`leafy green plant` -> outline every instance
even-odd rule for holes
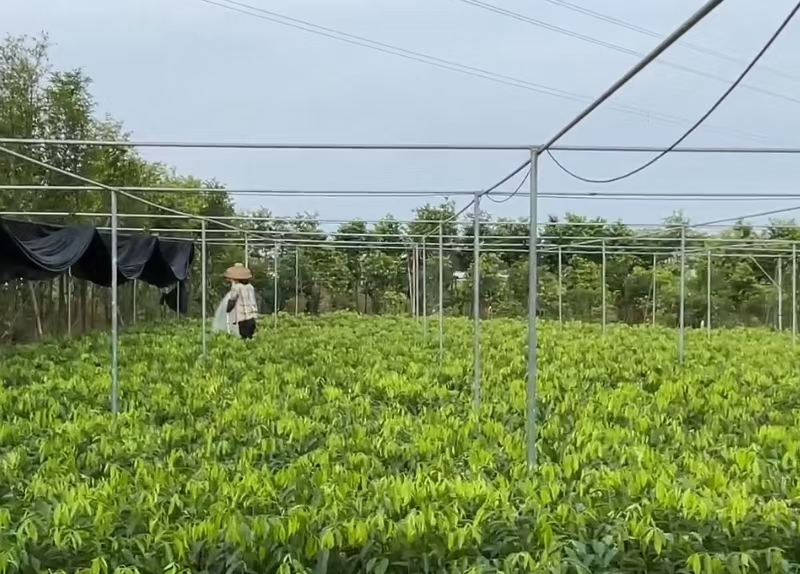
[[[533,472],[526,467],[524,439],[526,348],[525,322],[510,320],[486,321],[483,328],[482,408],[474,413],[471,404],[472,361],[469,319],[447,319],[445,359],[440,366],[434,328],[426,335],[420,322],[397,317],[369,318],[340,314],[316,319],[281,318],[277,330],[265,325],[252,345],[226,336],[211,339],[206,363],[198,362],[199,328],[171,325],[125,333],[121,346],[121,414],[108,413],[108,339],[101,335],[8,351],[0,359],[0,572],[141,572],[795,572],[800,561],[797,537],[800,451],[798,355],[785,335],[753,329],[689,334],[686,366],[678,367],[673,330],[614,326],[604,338],[598,326],[541,324],[539,398],[539,467]]]

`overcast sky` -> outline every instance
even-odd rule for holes
[[[0,0],[0,20],[6,33],[35,35],[45,30],[54,44],[50,58],[57,69],[80,67],[94,79],[93,91],[101,112],[123,121],[135,140],[372,143],[538,144],[551,136],[585,106],[584,102],[489,81],[313,34],[195,0]],[[548,30],[456,0],[236,0],[249,5],[377,41],[577,95],[596,97],[636,62],[635,56]],[[751,59],[793,6],[796,0],[728,0],[685,38],[687,42],[723,53],[728,59],[709,56],[679,45],[661,59],[701,74],[661,64],[652,66],[561,141],[568,144],[669,145],[714,102]],[[376,190],[470,190],[490,186],[522,162],[524,152],[322,152],[167,150],[145,149],[145,157],[170,163],[183,173],[217,179],[231,187]],[[745,82],[686,144],[733,146],[800,146],[800,17],[784,33]],[[560,172],[549,159],[542,159],[539,182],[542,193],[581,191],[798,192],[800,156],[692,156],[677,153],[625,182],[608,185],[581,184]],[[570,211],[639,223],[655,223],[679,208],[697,222],[798,205],[800,201],[621,201],[541,199],[539,217]],[[659,39],[573,11],[548,0],[483,0],[489,4],[638,52],[649,51]],[[237,197],[241,209],[268,208],[280,216],[315,210],[324,218],[378,218],[389,212],[406,219],[421,198],[269,198]],[[702,0],[570,0],[576,4],[665,35],[702,5]],[[560,153],[563,162],[582,175],[595,178],[616,176],[648,159],[646,155]],[[500,205],[483,202],[493,216],[526,216],[529,199],[522,197]],[[650,111],[654,116],[619,112],[619,105]],[[686,120],[678,125],[658,120],[665,115]],[[457,197],[459,207],[469,200]]]

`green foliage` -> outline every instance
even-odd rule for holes
[[[109,343],[101,336],[20,349],[0,357],[0,567],[3,571],[148,572],[792,572],[800,562],[796,538],[800,430],[796,416],[800,357],[785,336],[753,329],[689,335],[686,367],[676,366],[674,331],[616,326],[603,338],[596,326],[542,324],[540,343],[538,469],[529,472],[524,457],[526,343],[524,323],[512,320],[487,321],[483,327],[484,367],[481,411],[471,411],[471,339],[467,319],[447,320],[445,361],[438,365],[435,339],[412,320],[334,315],[324,319],[281,318],[277,331],[265,326],[251,345],[225,336],[211,340],[208,361],[198,362],[199,332],[192,328],[131,331],[122,337],[121,415],[107,413]]]
[[[463,222],[454,220],[455,204],[447,202],[419,206],[411,223],[402,225],[390,215],[373,225],[358,220],[343,223],[336,231],[322,229],[315,214],[303,214],[293,221],[276,221],[272,212],[263,208],[248,214],[269,220],[248,219],[240,224],[246,231],[208,248],[209,297],[213,304],[225,293],[222,271],[234,262],[248,260],[256,276],[256,285],[265,308],[315,314],[348,309],[371,314],[394,313],[411,309],[415,245],[421,274],[425,260],[428,274],[419,278],[420,309],[423,285],[427,290],[427,313],[442,307],[448,315],[472,314],[473,226],[469,214]],[[667,240],[656,243],[623,223],[569,213],[561,220],[553,215],[541,230],[539,305],[543,317],[598,321],[603,314],[602,243],[607,247],[605,278],[606,317],[609,322],[648,323],[653,319],[653,279],[655,275],[655,322],[670,327],[678,324],[679,294],[677,254],[684,217],[678,212],[665,220],[663,229],[647,231]],[[0,135],[10,138],[127,139],[122,124],[110,118],[98,118],[89,77],[80,70],[53,70],[48,62],[48,40],[20,37],[0,42]],[[231,216],[237,211],[223,184],[177,173],[171,166],[146,161],[134,150],[123,147],[16,145],[15,149],[74,173],[116,186],[167,188],[158,192],[137,192],[140,196],[172,209],[208,216]],[[712,263],[711,317],[714,326],[790,325],[788,279],[780,306],[775,281],[779,267],[788,278],[789,257],[752,259],[719,256]],[[527,220],[496,220],[483,211],[479,216],[482,241],[481,313],[485,316],[519,316],[526,313],[528,300],[528,224]],[[54,284],[0,286],[0,342],[14,339],[17,331],[42,323],[45,335],[63,333],[69,302],[64,279]],[[102,191],[0,191],[0,209],[18,212],[60,212],[62,216],[45,218],[51,223],[109,225],[109,194]],[[199,223],[188,219],[154,217],[164,211],[121,195],[119,211],[136,215],[119,221],[123,228],[140,228],[150,232],[197,238]],[[792,221],[777,221],[762,233],[741,222],[717,236],[703,237],[689,230],[688,236],[724,255],[724,240],[738,240],[743,250],[759,239],[771,239],[784,248],[800,237],[800,232]],[[706,258],[695,249],[687,258],[686,323],[698,328],[708,313]],[[75,179],[0,154],[0,185],[76,186]],[[107,292],[78,284],[74,315],[84,330],[103,325],[94,315],[110,316]],[[200,262],[198,257],[190,278],[193,285],[191,315],[200,315]],[[438,249],[439,221],[443,232],[442,301],[438,301]],[[277,244],[279,262],[276,293],[272,255]],[[229,242],[248,237],[249,253]],[[661,250],[657,261],[643,254],[657,245]],[[211,226],[209,240],[227,237]],[[72,217],[71,213],[98,213],[96,218]],[[296,258],[294,244],[299,244],[300,258]]]

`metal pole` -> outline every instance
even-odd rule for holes
[[[474,202],[474,214],[473,229],[474,233],[473,242],[473,322],[474,329],[473,334],[473,357],[474,361],[473,384],[473,407],[477,410],[480,406],[480,381],[481,377],[480,336],[480,193],[476,191]]]
[[[778,330],[783,331],[783,286],[782,263],[782,258],[778,256],[777,263],[777,314]]]
[[[562,247],[558,246],[558,311],[559,325],[563,327],[563,317],[562,294],[563,283],[562,262]]]
[[[439,250],[438,257],[438,304],[439,326],[439,362],[442,363],[443,359],[443,339],[444,335],[443,308],[443,224],[439,223],[439,242],[438,246]]]
[[[207,266],[207,254],[206,231],[206,221],[201,219],[201,273],[202,277],[201,282],[201,292],[202,306],[201,310],[202,328],[202,355],[205,360],[207,353]]]
[[[249,268],[249,235],[245,232],[244,239],[244,266]]]
[[[422,243],[422,307],[423,329],[424,338],[427,338],[428,331],[427,326],[427,251],[425,238],[423,236]]]
[[[538,261],[537,245],[538,239],[537,219],[538,215],[537,197],[538,187],[538,149],[531,150],[529,183],[530,187],[529,218],[529,275],[528,328],[529,335],[528,362],[528,372],[526,394],[526,444],[527,460],[529,468],[534,468],[537,463],[536,441],[537,437],[537,404],[538,350],[538,337],[536,321],[537,317],[538,271],[537,267]]]
[[[546,143],[539,151],[546,150],[584,119],[646,67],[673,44],[702,20],[725,0],[708,0],[704,5],[674,31],[666,37],[662,41],[601,95],[588,106]]]
[[[601,290],[602,294],[602,332],[604,336],[606,333],[606,243],[604,239],[602,242],[602,263],[601,274],[602,288]]]
[[[73,283],[72,281],[71,266],[68,270],[67,297],[67,312],[68,318],[67,333],[70,338],[72,334],[72,299]],[[135,308],[135,297],[134,299],[134,310]]]
[[[712,303],[711,291],[712,287],[712,256],[710,248],[707,252],[707,316],[706,320],[707,324],[707,333],[709,337],[711,335]]]
[[[132,283],[133,287],[133,294],[132,298],[133,310],[132,323],[136,325],[137,319],[137,298],[138,284],[136,279],[133,279]]]
[[[657,281],[657,256],[655,253],[653,256],[652,293],[652,326],[655,327],[657,323],[656,319],[657,301],[656,297]]]
[[[792,344],[797,343],[797,244],[792,242]]]
[[[679,321],[679,347],[678,351],[679,361],[682,365],[684,361],[685,313],[685,225],[681,226],[681,242],[680,247],[681,251],[680,264],[680,298]]]
[[[265,142],[191,142],[124,140],[98,140],[23,138],[8,138],[2,137],[0,144],[71,146],[69,145],[134,148],[155,147],[159,148],[258,149],[313,150],[437,151],[530,151],[535,145],[541,154],[545,146],[535,143],[512,145],[468,144],[464,145],[444,144],[416,144],[400,143],[372,144],[366,143],[352,144]],[[683,146],[673,149],[661,146],[579,145],[551,145],[547,148],[553,151],[589,152],[623,152],[656,153],[665,151],[684,154],[689,153],[778,154],[800,154],[800,147],[754,147],[708,146]],[[194,191],[219,191],[219,188],[191,188],[169,187],[155,190],[188,189]],[[122,191],[145,191],[152,188],[123,186],[115,188]],[[24,189],[36,188],[43,189],[51,186],[5,186],[5,188]],[[87,182],[90,189],[107,189],[98,183]],[[258,218],[237,216],[236,219],[264,220]],[[234,216],[219,216],[215,220],[233,219]],[[226,191],[232,192],[237,190],[232,188]],[[75,178],[82,181],[86,178]],[[6,155],[14,155],[6,151]]]
[[[119,399],[118,344],[118,232],[118,216],[117,191],[111,190],[111,273],[112,303],[111,301],[112,337],[111,410],[115,414],[119,412]]]
[[[418,294],[417,296],[418,284],[417,268],[418,260],[418,248],[415,242],[412,251],[412,263],[411,267],[412,285],[411,289],[412,303],[412,315],[415,319],[418,315]]]
[[[299,258],[300,248],[296,246],[295,251],[295,316],[299,316],[299,301],[300,281],[300,277]]]
[[[273,327],[277,327],[278,313],[278,245],[276,241],[273,254]]]
[[[793,242],[792,249],[792,332],[793,344],[796,344],[797,330],[797,261],[796,244]]]

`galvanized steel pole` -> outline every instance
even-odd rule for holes
[[[412,316],[417,319],[418,315],[418,247],[415,242],[412,251],[412,256],[413,258],[411,267],[412,285],[411,289],[412,303]]]
[[[438,304],[439,326],[439,362],[442,363],[443,359],[443,350],[444,346],[443,342],[444,332],[443,309],[444,302],[443,299],[443,224],[439,223],[439,242],[438,247],[439,251],[438,256]]]
[[[682,365],[684,361],[685,313],[685,257],[686,253],[685,246],[685,233],[686,227],[682,224],[681,231],[681,242],[680,247],[681,251],[680,262],[680,288],[679,323],[679,347],[678,351],[679,361]]]
[[[273,258],[273,327],[277,327],[278,313],[278,243],[276,242],[274,247]]]
[[[68,318],[67,333],[70,338],[72,334],[72,303],[73,283],[72,281],[71,266],[68,270],[67,297],[67,314]],[[135,308],[135,297],[134,299],[134,310]]]
[[[296,246],[295,251],[295,316],[299,316],[299,302],[300,280],[300,275],[299,258],[300,248]]]
[[[537,250],[538,234],[537,224],[538,214],[537,196],[538,188],[538,150],[531,149],[529,185],[530,189],[529,212],[529,285],[528,318],[528,373],[526,391],[526,450],[528,466],[532,469],[536,467],[537,461],[536,443],[537,439],[537,395],[538,361],[537,307],[538,285],[538,254]]]
[[[246,232],[244,235],[244,266],[249,268],[249,236]]]
[[[112,302],[111,300],[112,340],[111,407],[112,413],[119,413],[119,381],[118,358],[118,231],[118,200],[116,191],[111,190],[111,275]]]
[[[654,328],[657,324],[656,318],[657,304],[656,294],[657,284],[657,256],[655,253],[653,256],[653,263],[652,286],[652,325]]]
[[[560,245],[558,248],[558,311],[559,325],[563,327],[563,317],[562,294],[563,285],[562,262],[562,248]]]
[[[602,290],[601,288],[602,295],[601,299],[602,301],[602,332],[604,336],[606,333],[606,261],[606,243],[604,239],[602,242],[602,263],[601,274]]]
[[[778,330],[783,331],[783,285],[782,262],[782,258],[778,256],[777,263],[777,316]]]
[[[792,332],[793,344],[796,344],[797,332],[797,258],[796,243],[793,242],[792,247]]]
[[[201,293],[202,305],[201,309],[202,331],[202,354],[204,360],[207,356],[207,331],[208,327],[207,322],[207,253],[206,230],[206,221],[201,219],[201,273],[202,277],[201,282]]]
[[[427,318],[427,250],[425,237],[423,237],[422,242],[422,307],[423,329],[424,336],[427,340],[428,331]]]
[[[710,338],[711,333],[712,305],[711,289],[712,287],[712,256],[710,248],[707,252],[707,326],[707,333]]]
[[[477,410],[480,406],[481,357],[480,354],[480,193],[476,193],[474,201],[473,240],[473,356],[474,363],[473,372],[473,407]]]
[[[137,280],[133,278],[132,285],[133,283],[132,292],[133,290],[132,299],[133,312],[132,315],[132,323],[135,325],[137,321],[137,295],[138,287]],[[70,279],[71,282],[71,276]]]

